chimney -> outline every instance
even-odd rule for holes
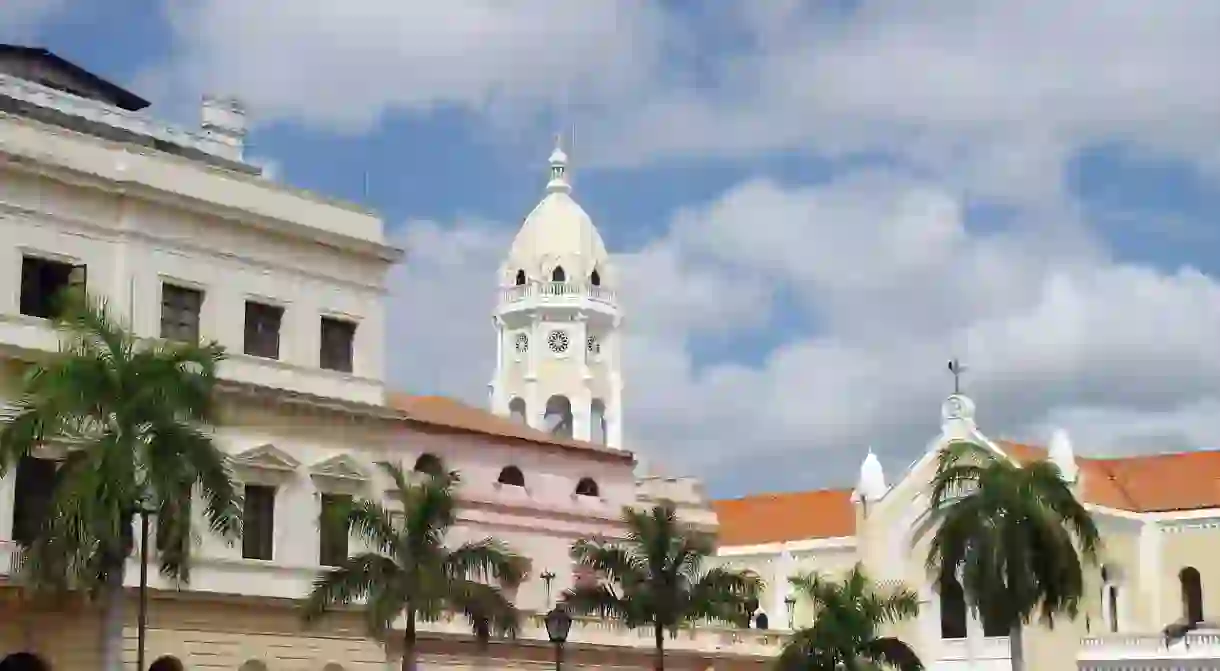
[[[218,154],[231,160],[242,161],[244,141],[246,133],[246,114],[244,106],[236,98],[221,96],[204,96],[201,106],[201,129],[204,135],[219,144]]]

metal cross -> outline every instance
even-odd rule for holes
[[[957,395],[961,393],[961,377],[966,372],[967,368],[959,359],[955,357],[948,362],[948,369],[952,374],[954,378],[954,394]]]

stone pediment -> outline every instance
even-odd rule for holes
[[[286,473],[296,471],[301,463],[289,454],[271,444],[265,444],[232,456],[230,461],[236,466],[258,470],[273,471]]]
[[[336,480],[365,482],[369,479],[369,475],[358,461],[347,454],[340,454],[312,465],[309,470],[311,477],[323,478]]]

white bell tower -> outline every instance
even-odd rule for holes
[[[622,322],[615,293],[618,279],[601,238],[587,213],[572,199],[567,158],[558,140],[549,161],[549,180],[544,197],[524,221],[499,272],[500,293],[494,317],[497,340],[496,366],[490,388],[492,412],[516,418],[530,426],[562,436],[617,447],[622,447],[622,389],[619,329]]]

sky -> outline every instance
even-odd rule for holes
[[[715,3],[673,0],[344,0],[8,0],[0,4],[0,40],[47,47],[154,100],[157,115],[189,125],[204,92],[238,95],[251,109],[250,155],[282,182],[365,204],[378,211],[408,260],[390,276],[389,379],[399,390],[452,395],[482,406],[496,348],[490,321],[497,270],[522,219],[542,195],[554,132],[569,135],[576,198],[592,216],[619,266],[626,333],[625,440],[653,470],[702,477],[715,497],[853,484],[859,464],[871,447],[896,479],[938,433],[940,403],[954,386],[945,362],[958,356],[969,366],[962,383],[988,436],[1039,443],[1061,426],[1085,456],[1205,449],[1220,443],[1220,87],[1220,4],[1212,0],[1142,1],[822,0]]]

